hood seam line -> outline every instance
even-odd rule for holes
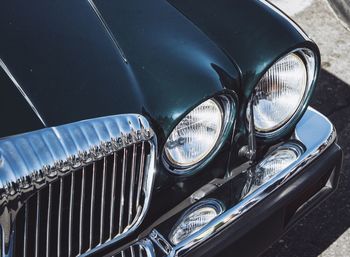
[[[28,104],[44,126],[47,127],[47,125],[42,117],[36,108],[33,103],[23,89],[19,84],[8,68],[2,60],[0,57],[0,66],[11,80],[14,84],[18,90],[25,99]]]

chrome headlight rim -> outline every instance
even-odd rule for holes
[[[255,87],[256,87],[267,71],[284,58],[291,54],[297,55],[302,61],[305,66],[307,78],[304,93],[302,97],[298,106],[292,115],[281,125],[275,129],[271,131],[265,132],[259,131],[255,129],[255,135],[258,140],[265,141],[272,141],[277,139],[287,134],[306,110],[314,89],[319,69],[319,55],[316,50],[311,47],[301,47],[292,50],[282,55],[273,62],[265,71],[259,80]],[[246,109],[247,127],[248,129],[250,120],[249,113],[250,104],[255,92],[255,89],[251,96]]]
[[[187,166],[180,166],[175,164],[170,161],[165,152],[165,143],[163,147],[161,156],[162,162],[165,167],[171,174],[185,177],[194,175],[210,162],[216,155],[220,150],[223,145],[226,141],[229,135],[235,128],[238,99],[238,97],[233,91],[225,91],[205,99],[200,102],[192,107],[189,111],[184,114],[174,126],[169,134],[170,135],[181,121],[197,107],[203,103],[209,100],[213,100],[219,105],[222,112],[222,124],[218,139],[212,148],[207,154],[207,155],[198,162],[194,164]],[[167,136],[166,142],[168,138]]]

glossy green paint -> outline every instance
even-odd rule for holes
[[[142,87],[142,91],[147,103],[147,110],[162,128],[164,136],[167,137],[180,119],[198,104],[206,99],[227,89],[234,90],[238,85],[238,73],[236,68],[229,58],[210,39],[174,8],[165,1],[150,1],[143,5],[137,0],[133,0],[121,3],[113,1],[102,1],[96,0],[94,3],[121,47],[129,63],[137,74]]]
[[[4,36],[0,43],[0,58],[4,61],[48,126],[62,124],[79,120],[112,114],[136,112],[146,115],[153,121],[164,139],[180,119],[192,108],[205,99],[225,89],[234,90],[239,97],[242,118],[244,117],[245,103],[259,79],[274,61],[296,47],[309,47],[318,53],[317,47],[286,18],[277,14],[264,1],[250,0],[222,0],[218,1],[200,0],[183,1],[173,0],[166,1],[154,0],[146,2],[135,0],[121,2],[100,0],[93,1],[38,1],[35,6],[15,0],[8,3],[0,11],[0,32]],[[1,137],[10,133],[1,133]],[[29,130],[24,125],[23,131]]]
[[[281,57],[298,48],[309,48],[315,53],[317,65],[319,71],[320,57],[318,48],[296,24],[274,6],[263,0],[221,0],[217,1],[205,0],[193,0],[189,1],[175,0],[167,0],[172,4],[195,24],[226,53],[237,63],[241,74],[241,86],[239,92],[237,92],[240,97],[240,121],[245,123],[245,112],[247,103],[256,85],[267,70]],[[284,136],[298,120],[302,116],[302,111],[284,132],[278,136]],[[244,124],[241,124],[240,130],[245,130]],[[305,105],[306,106],[311,95],[311,91]]]
[[[39,1],[35,6],[17,0],[9,2],[1,11],[0,33],[7,36],[0,42],[0,57],[9,68],[48,126],[61,124],[83,119],[112,114],[136,112],[147,115],[165,138],[180,119],[192,108],[205,99],[225,89],[235,90],[243,106],[261,76],[274,61],[295,47],[310,47],[317,52],[317,47],[286,18],[277,14],[264,1],[250,0],[222,0],[218,1],[202,0],[183,1],[173,0],[166,1],[154,0],[146,2],[135,0],[121,2],[100,0],[93,1]]]
[[[203,100],[228,88],[234,88],[238,83],[238,72],[228,57],[203,33],[167,2],[153,0],[146,4],[140,1],[98,1],[94,3],[87,1],[38,1],[35,6],[15,0],[7,4],[0,11],[0,32],[7,37],[0,41],[0,56],[31,100],[48,126],[57,125],[94,117],[123,113],[142,113],[152,121],[160,137],[169,135],[177,120]]]
[[[3,136],[11,135],[27,131],[31,131],[39,129],[43,126],[40,120],[35,114],[24,98],[15,86],[9,77],[2,68],[0,70],[0,109],[1,117],[0,134]]]

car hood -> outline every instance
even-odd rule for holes
[[[121,1],[66,1],[53,1],[37,0],[34,5],[29,1],[12,0],[3,5],[0,11],[0,57],[12,82],[12,87],[2,79],[0,83],[6,84],[0,97],[1,102],[14,97],[8,92],[16,87],[17,97],[21,94],[27,103],[12,102],[0,110],[0,113],[8,113],[0,131],[0,137],[30,130],[37,127],[58,125],[95,117],[125,113],[141,113],[149,119],[159,136],[165,138],[180,119],[192,108],[208,97],[226,91],[234,91],[242,98],[248,95],[256,79],[263,70],[289,46],[302,38],[289,33],[282,39],[268,46],[270,40],[276,38],[271,31],[265,28],[268,23],[272,31],[283,32],[285,28],[266,6],[250,1],[206,1],[203,5],[198,1],[175,1],[151,0],[146,2],[137,0]],[[262,17],[262,23],[249,21],[249,13]],[[240,72],[242,73],[243,83],[249,90],[240,89]],[[249,39],[252,34],[259,40],[259,44]],[[265,31],[269,32],[266,36],[261,33]],[[30,108],[32,118],[28,118]]]
[[[13,81],[13,87],[18,89],[18,93],[23,95],[36,113],[47,127],[95,117],[124,113],[140,113],[148,117],[163,134],[168,134],[173,122],[205,98],[233,87],[238,78],[237,70],[229,58],[203,33],[169,3],[157,1],[147,4],[136,5],[136,1],[123,1],[116,4],[111,1],[39,1],[34,5],[27,1],[14,0],[7,3],[0,11],[0,31],[3,36],[0,42],[0,57]],[[13,114],[19,120],[29,112],[17,112]],[[29,130],[32,126],[21,123],[23,131]],[[11,133],[7,130],[3,129],[1,136]],[[10,94],[2,94],[2,98],[6,98]]]

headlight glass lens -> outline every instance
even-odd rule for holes
[[[270,154],[263,159],[254,169],[248,171],[249,176],[248,177],[247,182],[242,192],[242,197],[245,197],[260,188],[265,184],[272,180],[276,176],[282,172],[296,162],[303,152],[303,148],[297,144],[293,142],[289,142],[279,147]]]
[[[175,245],[180,243],[204,227],[217,217],[222,213],[223,209],[221,205],[218,201],[214,200],[209,200],[198,203],[198,205],[187,211],[174,227],[171,232],[169,236],[170,241]]]
[[[271,67],[259,82],[256,88],[255,94],[252,100],[254,117],[255,128],[257,132],[271,132],[283,126],[294,114],[298,109],[302,102],[308,86],[308,72],[304,62],[296,53],[291,53],[280,60]]]
[[[271,179],[280,172],[289,166],[296,161],[300,154],[292,148],[282,148],[274,152],[260,163],[258,165],[256,169],[256,176],[254,182],[252,186],[251,191],[255,191],[255,189],[259,187]]]
[[[220,105],[214,100],[210,99],[202,103],[193,110],[177,125],[167,140],[164,150],[167,159],[174,165],[180,167],[188,167],[197,163],[204,159],[211,151],[216,144],[220,136],[223,124],[223,115]]]

